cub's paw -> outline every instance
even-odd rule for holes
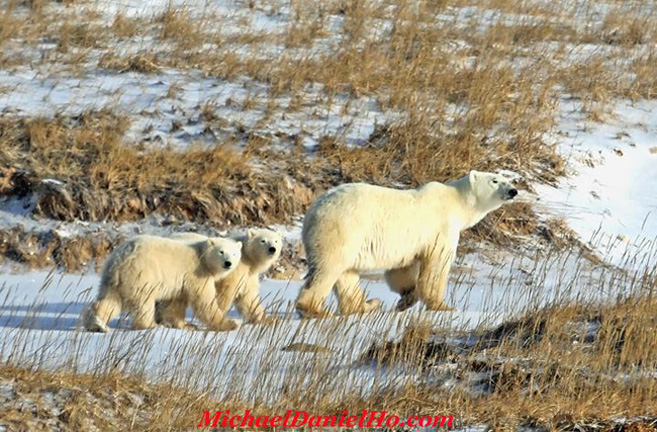
[[[191,331],[198,331],[199,329],[199,327],[195,324],[188,322],[186,322],[182,327],[178,327],[184,330]]]
[[[232,331],[238,329],[241,325],[239,321],[232,319],[226,319],[214,330],[219,331]]]

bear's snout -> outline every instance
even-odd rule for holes
[[[513,198],[518,195],[518,193],[517,189],[513,188],[515,189],[511,189],[508,191],[508,195],[512,198]]]
[[[274,246],[270,247],[269,248],[268,250],[270,254],[274,254],[276,251],[277,250],[276,247],[272,247]]]
[[[231,268],[232,267],[232,263],[231,261],[227,261],[224,263],[224,267],[227,269]]]

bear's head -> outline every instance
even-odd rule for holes
[[[283,241],[282,235],[279,232],[268,229],[251,229],[247,232],[244,250],[244,254],[248,256],[250,260],[259,265],[266,264],[271,264],[279,258],[281,252]]]
[[[506,202],[515,198],[518,194],[518,190],[512,185],[510,180],[502,175],[485,172],[479,172],[474,170],[470,172],[468,177],[471,189],[477,200],[477,204],[486,212],[495,210]]]
[[[215,274],[226,274],[236,268],[241,258],[241,253],[242,243],[229,238],[217,237],[212,237],[205,240],[205,249],[203,255],[203,259],[206,266]]]

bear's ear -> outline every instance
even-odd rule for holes
[[[247,232],[247,239],[252,239],[255,235],[256,233],[254,229],[249,229]]]
[[[215,243],[212,238],[208,238],[206,241],[206,247],[210,248],[211,247],[215,246]]]
[[[478,178],[479,172],[475,171],[476,170],[471,170],[469,174],[469,182],[472,184],[476,182]]]
[[[243,245],[244,244],[240,241],[238,241],[237,243],[236,241],[237,247],[241,249]]]

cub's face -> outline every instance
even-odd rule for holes
[[[261,262],[273,262],[279,258],[281,251],[283,242],[282,235],[278,232],[267,229],[252,229],[248,231],[247,236],[246,246],[249,256]]]
[[[241,253],[242,243],[226,238],[216,237],[207,239],[206,251],[204,257],[208,266],[218,271],[218,272],[227,273],[233,270],[238,264],[241,258]]]
[[[469,175],[469,179],[471,187],[477,198],[478,202],[486,208],[493,209],[497,208],[506,202],[514,199],[518,194],[518,190],[511,184],[510,180],[502,175],[484,172],[471,171]]]

